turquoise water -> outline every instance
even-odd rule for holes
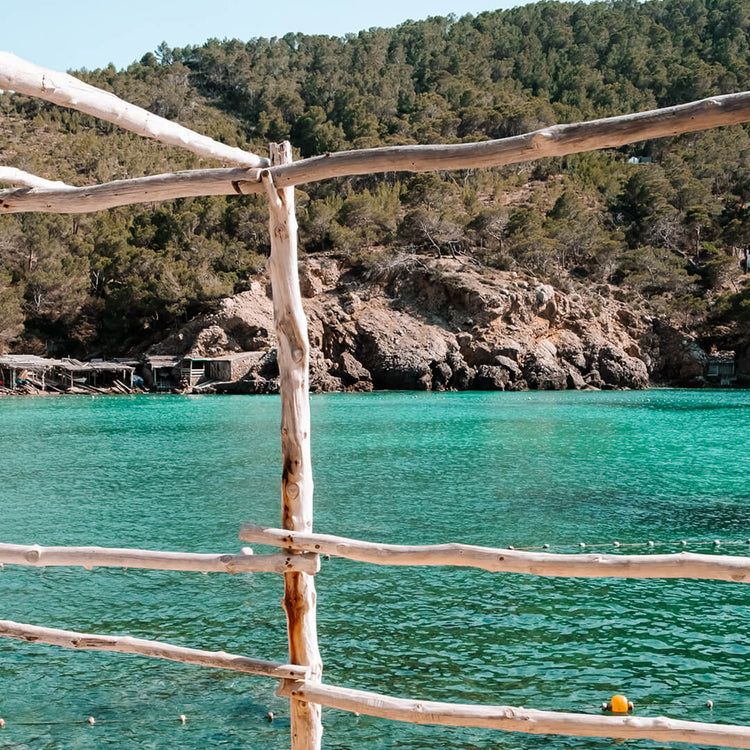
[[[650,391],[581,393],[339,394],[312,397],[317,531],[401,543],[463,542],[499,546],[552,545],[552,551],[576,552],[578,543],[656,541],[655,552],[674,550],[659,543],[687,539],[693,552],[713,550],[693,543],[750,538],[750,391]],[[750,725],[750,586],[720,582],[545,579],[470,570],[372,567],[334,558],[318,574],[319,632],[327,682],[407,697],[597,713],[600,702],[621,691],[636,703],[637,714]],[[227,397],[138,396],[0,399],[0,542],[98,545],[213,552],[237,551],[240,523],[279,525],[279,399],[273,396]],[[2,639],[0,643],[0,714],[8,724],[0,733],[0,748],[246,748],[280,750],[289,746],[288,702],[274,697],[275,681],[124,655],[81,652]],[[256,576],[7,566],[0,571],[0,618],[100,633],[125,634],[285,661],[285,626],[281,608],[282,580],[273,574]],[[417,727],[324,709],[324,748],[502,748],[610,748],[612,740],[538,737],[473,729]],[[749,554],[747,545],[722,546],[727,554]]]

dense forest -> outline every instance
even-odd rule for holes
[[[173,50],[166,42],[127,68],[77,72],[86,81],[222,141],[265,154],[268,142],[289,138],[300,156],[381,145],[473,141],[515,135],[547,125],[646,110],[750,88],[750,4],[741,0],[618,0],[588,3],[543,2],[510,10],[405,23],[394,29],[375,28],[341,38],[289,34],[280,39],[224,40]],[[398,253],[463,256],[482,267],[524,271],[566,291],[583,284],[650,310],[710,344],[729,347],[750,345],[750,287],[745,282],[745,253],[750,244],[750,128],[737,126],[622,148],[495,169],[419,175],[398,173],[327,181],[296,192],[303,253],[332,253],[350,267],[374,275]],[[187,199],[76,216],[29,214],[0,217],[0,349],[77,356],[114,355],[144,347],[180,322],[209,309],[218,299],[246,289],[269,255],[267,215],[263,196]],[[0,96],[0,163],[79,185],[199,166],[197,157],[149,142],[100,121],[27,97],[6,93]]]

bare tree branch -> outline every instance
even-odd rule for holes
[[[269,555],[188,553],[120,548],[86,547],[45,547],[34,545],[0,544],[0,564],[13,564],[37,567],[56,566],[81,566],[88,569],[95,567],[117,567],[183,571],[219,572],[232,573],[273,572],[283,574],[296,571],[314,574],[319,568],[318,555],[281,554]]]
[[[282,188],[335,177],[391,171],[421,172],[497,166],[617,146],[648,139],[670,136],[750,121],[750,91],[706,99],[679,106],[581,123],[550,126],[521,136],[469,144],[403,146],[347,151],[300,160],[288,165],[274,166],[268,170],[276,187]],[[69,190],[44,189],[0,191],[0,213],[35,211],[78,213],[134,203],[157,201],[190,196],[265,192],[260,180],[261,170],[216,170],[188,171],[109,183],[103,185]],[[5,53],[0,53],[0,68]]]
[[[72,108],[113,123],[128,130],[166,144],[184,148],[202,157],[217,159],[226,163],[255,167],[268,165],[268,160],[252,153],[228,146],[122,100],[113,94],[94,87],[66,74],[39,67],[8,52],[0,52],[0,89],[17,92],[44,99],[59,105]]]
[[[210,195],[222,195],[255,193],[264,191],[263,185],[258,181],[259,170],[236,169],[223,169],[192,170],[112,182],[93,186],[79,187],[4,190],[0,192],[0,214],[35,211],[59,213],[85,213],[119,206],[145,202],[155,202],[177,198]]]
[[[637,739],[652,739],[662,743],[681,742],[712,746],[739,748],[750,748],[750,727],[678,720],[661,717],[621,716],[607,716],[546,711],[518,707],[463,704],[397,698],[385,695],[313,682],[296,682],[283,680],[280,685],[277,695],[293,699],[310,701],[341,710],[399,721],[421,724],[480,727],[533,734],[564,735]]]
[[[18,623],[11,621],[0,621],[0,637],[8,637],[34,643],[38,642],[70,648],[136,654],[186,663],[274,677],[280,679],[288,678],[299,679],[307,675],[308,670],[299,666],[255,659],[229,654],[223,651],[213,652],[127,636],[97,635]]]
[[[309,533],[243,524],[239,537],[245,541],[328,555],[382,565],[436,566],[441,565],[478,568],[494,572],[508,572],[547,576],[582,577],[673,578],[711,579],[738,582],[750,582],[750,557],[741,557],[697,554],[684,552],[664,555],[626,555],[538,553],[499,548],[489,548],[463,544],[417,545],[400,545],[363,541],[317,533]]]

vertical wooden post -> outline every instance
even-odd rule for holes
[[[297,263],[297,226],[294,204],[294,187],[276,190],[269,173],[263,175],[269,199],[271,249],[270,262],[275,330],[277,336],[282,414],[281,435],[283,467],[282,480],[282,524],[285,529],[311,532],[313,513],[313,486],[310,447],[309,374],[309,345],[306,320],[302,306]],[[316,617],[316,594],[313,576],[303,573],[286,573],[285,578],[285,593],[283,604],[287,616],[290,663],[311,667],[311,680],[320,681],[322,664],[318,647]],[[320,750],[322,735],[321,706],[292,698],[291,703],[292,750]],[[292,163],[291,144],[270,144],[271,165]]]

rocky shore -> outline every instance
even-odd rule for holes
[[[368,268],[344,267],[334,256],[311,256],[300,262],[300,278],[311,343],[311,391],[369,391],[375,389],[453,390],[602,389],[645,388],[652,384],[704,386],[706,355],[691,337],[616,299],[608,286],[563,292],[522,273],[487,270],[462,259],[439,259],[405,254],[389,256]],[[216,391],[239,393],[274,393],[278,387],[270,285],[267,276],[261,273],[246,292],[223,300],[214,313],[195,319],[150,349],[148,354],[177,354],[192,357],[214,357],[238,351],[254,352],[246,375],[236,382],[219,384]]]

